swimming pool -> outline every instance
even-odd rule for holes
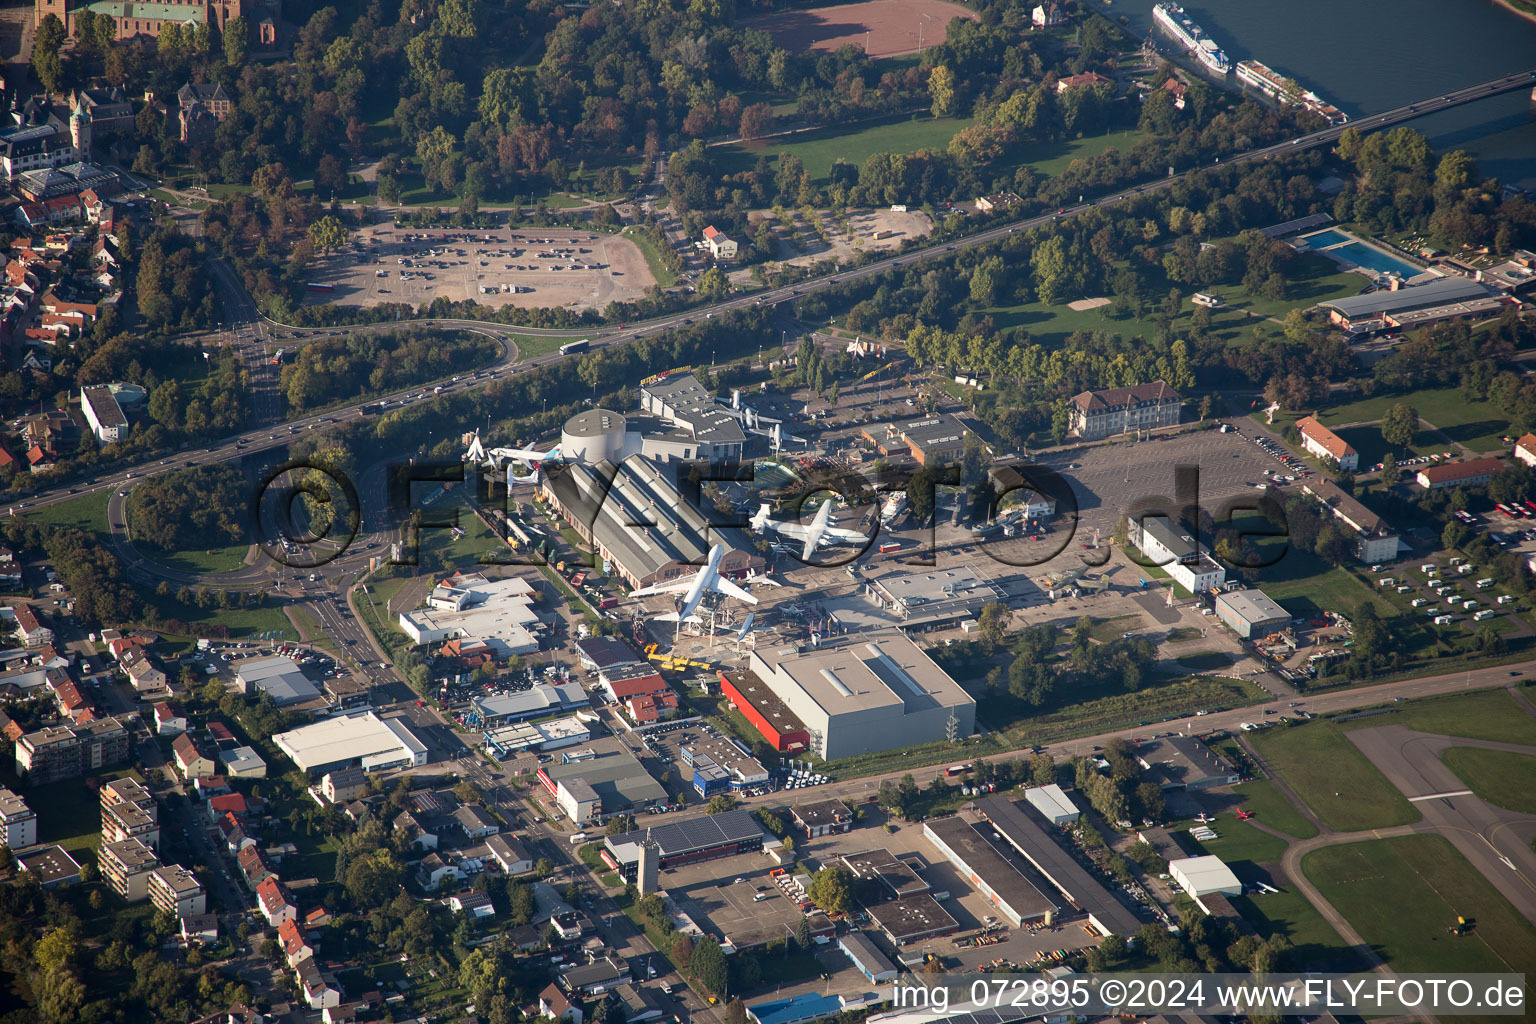
[[[1423,269],[1415,265],[1393,257],[1357,241],[1328,250],[1327,255],[1334,256],[1353,264],[1382,274],[1393,272],[1399,274],[1406,280],[1423,273]]]
[[[1315,250],[1339,243],[1353,241],[1352,237],[1341,231],[1334,229],[1329,229],[1312,235],[1305,236],[1301,241],[1305,243],[1306,247]]]
[[[1377,274],[1396,273],[1407,279],[1425,272],[1422,268],[1367,245],[1346,232],[1336,229],[1328,229],[1299,239],[1301,246],[1312,251],[1326,250],[1325,254],[1347,264],[1365,269]]]

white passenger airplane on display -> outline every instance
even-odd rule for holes
[[[797,523],[772,520],[769,504],[762,504],[758,513],[749,522],[756,532],[771,530],[785,537],[803,541],[802,560],[808,560],[818,547],[838,543],[858,545],[868,544],[869,537],[860,531],[830,526],[830,514],[834,501],[828,500],[821,505],[812,523],[808,526]]]
[[[539,483],[543,463],[560,457],[559,447],[544,451],[528,448],[484,448],[477,430],[464,436],[469,447],[462,460],[500,471],[510,461],[519,461],[531,465],[533,472],[527,476],[518,476],[509,472],[508,483]]]
[[[641,588],[631,592],[631,597],[681,593],[685,594],[681,608],[677,611],[656,616],[656,621],[679,622],[701,622],[695,612],[706,591],[714,591],[755,605],[759,601],[745,589],[719,575],[719,566],[726,552],[725,544],[716,544],[711,548],[706,565],[696,573],[681,579]]]

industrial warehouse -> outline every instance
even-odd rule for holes
[[[537,590],[527,580],[515,576],[492,581],[481,573],[458,573],[435,586],[428,595],[425,608],[399,613],[398,623],[402,631],[416,644],[431,644],[453,639],[473,638],[492,648],[498,659],[538,651],[539,642],[533,631],[540,625],[540,617],[531,607],[539,598]]]
[[[403,718],[381,718],[371,711],[360,715],[338,716],[271,736],[273,741],[304,772],[317,772],[356,766],[368,772],[397,767],[419,767],[427,763],[427,749],[411,732]]]
[[[606,860],[628,881],[636,881],[642,843],[649,842],[657,849],[659,867],[663,869],[763,850],[764,838],[762,828],[747,810],[739,809],[717,814],[675,822],[607,837],[605,841]]]
[[[750,671],[770,689],[805,728],[810,749],[821,758],[832,759],[969,736],[975,729],[975,701],[904,633],[894,629],[841,638],[809,648],[761,647],[749,652]]]
[[[544,479],[543,492],[583,541],[592,544],[601,558],[633,588],[648,586],[691,574],[706,562],[712,544],[725,544],[727,549],[718,571],[725,577],[741,577],[751,570],[761,571],[765,563],[742,530],[714,526],[693,503],[686,500],[667,467],[637,455],[617,464],[605,461],[596,464],[572,463],[552,472]]]
[[[589,748],[561,754],[561,764],[547,764],[540,767],[537,774],[539,781],[569,819],[579,825],[589,822],[601,822],[613,815],[641,810],[667,801],[667,790],[647,773],[639,761],[623,745],[616,745],[600,753]]]
[[[1003,850],[993,844],[984,825],[971,823],[960,816],[927,821],[923,827],[923,834],[1007,920],[1017,928],[1029,923],[1051,923],[1059,911],[1058,903],[1027,876],[1022,866],[1010,860]]]

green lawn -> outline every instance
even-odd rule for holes
[[[180,570],[199,573],[219,573],[233,571],[243,567],[250,544],[240,543],[204,550],[166,551],[144,545],[137,546],[145,557],[157,563]]]
[[[621,233],[639,248],[646,261],[648,267],[660,287],[669,289],[676,281],[676,276],[663,258],[654,240],[644,232],[627,228]]]
[[[1006,163],[1015,166],[1026,163],[1041,177],[1054,177],[1067,170],[1074,160],[1086,160],[1099,155],[1111,148],[1117,148],[1123,153],[1128,151],[1145,136],[1138,128],[1083,138],[1022,146],[1017,154],[1010,154]]]
[[[1050,305],[1034,302],[991,307],[983,312],[992,317],[1000,329],[1020,327],[1027,329],[1033,341],[1049,348],[1060,347],[1073,332],[1111,331],[1127,337],[1134,335],[1154,336],[1157,328],[1155,310],[1149,308],[1143,317],[1116,316],[1113,303],[1086,310],[1073,310],[1065,303]],[[1254,321],[1240,311],[1220,310],[1213,313],[1211,333],[1233,341],[1248,337]],[[1174,321],[1175,327],[1188,326],[1190,309],[1186,308]],[[1157,283],[1149,285],[1149,294],[1158,295]],[[1089,297],[1073,295],[1067,297],[1067,302]],[[1167,286],[1164,282],[1162,294],[1166,294]]]
[[[24,516],[42,525],[73,527],[96,533],[104,538],[108,535],[107,512],[110,491],[105,490],[92,494],[86,494],[51,505],[26,512]]]
[[[1285,888],[1281,893],[1230,897],[1231,903],[1241,916],[1252,924],[1260,937],[1268,939],[1277,935],[1285,937],[1291,946],[1283,953],[1283,964],[1295,970],[1347,970],[1357,966],[1357,958],[1320,914],[1303,895],[1293,889]]]
[[[1478,796],[1497,806],[1524,813],[1536,814],[1536,757],[1504,751],[1475,748],[1448,748],[1442,755],[1444,762]]]
[[[1531,745],[1536,745],[1536,720],[1504,689],[1493,689],[1469,693],[1415,699],[1395,704],[1391,716],[1357,719],[1339,724],[1345,731],[1385,724],[1400,725],[1428,733]]]
[[[1287,265],[1287,286],[1285,294],[1281,299],[1266,299],[1249,293],[1240,285],[1215,285],[1204,290],[1243,310],[1260,316],[1282,318],[1294,308],[1304,308],[1325,300],[1358,294],[1366,284],[1364,278],[1352,272],[1342,271],[1330,259],[1314,253],[1301,253]]]
[[[510,336],[516,345],[519,359],[546,354],[557,350],[566,343],[582,340],[588,336],[582,335],[560,336],[514,335]]]
[[[250,608],[221,609],[216,606],[204,609],[192,604],[182,605],[172,597],[161,597],[152,591],[140,590],[145,601],[157,607],[164,619],[178,619],[192,626],[195,637],[199,625],[216,624],[228,627],[230,638],[238,638],[252,634],[276,631],[280,640],[297,640],[297,632],[276,603]],[[173,639],[173,634],[162,630],[162,636]]]
[[[1407,403],[1418,411],[1422,419],[1434,424],[1448,438],[1479,452],[1495,451],[1504,446],[1499,437],[1509,432],[1509,418],[1490,402],[1466,400],[1459,387],[1424,388],[1408,393],[1378,395],[1317,410],[1317,417],[1324,425],[1332,427],[1341,424],[1378,421],[1394,404]],[[1414,446],[1424,452],[1445,451],[1445,445],[1421,430]],[[1284,427],[1300,416],[1294,414],[1276,415],[1276,427]]]
[[[1327,825],[1342,831],[1354,831],[1406,824],[1418,820],[1421,815],[1346,737],[1333,722],[1318,720],[1291,727],[1274,727],[1250,734],[1250,742],[1269,765],[1298,793]]]
[[[1396,971],[1536,973],[1536,930],[1441,836],[1417,835],[1319,849],[1305,856],[1301,866],[1309,879]],[[1474,923],[1473,933],[1458,938],[1447,933],[1459,915]]]
[[[1254,812],[1258,819],[1268,826],[1279,830],[1299,839],[1311,838],[1317,834],[1317,829],[1296,808],[1274,783],[1268,780],[1256,780],[1234,786],[1234,792],[1243,798],[1245,810]]]
[[[1215,651],[1202,651],[1185,655],[1177,659],[1177,665],[1191,672],[1204,672],[1217,671],[1227,668],[1232,664],[1233,656],[1227,652]]]
[[[831,126],[751,143],[735,143],[711,149],[725,174],[752,170],[760,156],[767,156],[772,162],[785,153],[798,157],[814,181],[827,182],[833,164],[841,160],[860,167],[872,155],[883,153],[911,154],[926,148],[945,150],[953,136],[973,122],[971,118],[935,118],[926,114],[913,114],[909,118],[847,126]]]
[[[1202,842],[1187,834],[1177,837],[1180,845],[1199,854],[1217,855],[1228,865],[1238,862],[1263,863],[1278,863],[1283,857],[1288,844],[1285,840],[1261,831],[1245,821],[1223,815],[1212,827],[1221,838]]]

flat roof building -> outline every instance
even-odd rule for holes
[[[659,867],[663,869],[759,851],[763,848],[763,830],[751,813],[741,808],[724,813],[677,821],[606,837],[605,846],[626,881],[636,881],[641,843],[649,842],[657,849]]]
[[[104,844],[100,849],[98,864],[101,874],[113,891],[128,903],[148,898],[148,879],[151,872],[159,863],[154,851],[143,842],[134,837],[123,841]]]
[[[900,899],[867,905],[865,910],[893,944],[900,946],[923,941],[955,931],[959,927],[956,921],[933,895],[925,893]]]
[[[629,667],[644,667],[650,663],[627,642],[619,638],[610,636],[593,636],[578,639],[574,643],[581,665],[590,671],[601,672]]]
[[[584,690],[577,684],[538,684],[527,690],[474,698],[471,703],[480,717],[483,726],[494,726],[590,707],[590,701]]]
[[[128,422],[118,402],[108,387],[83,387],[81,394],[82,411],[93,433],[102,444],[107,444],[125,439],[128,431]]]
[[[241,663],[236,671],[236,678],[242,693],[252,697],[262,693],[269,694],[279,707],[315,699],[320,696],[320,690],[303,672],[293,659],[280,655]]]
[[[970,736],[975,726],[975,700],[906,635],[894,629],[835,639],[810,648],[760,647],[749,652],[749,667],[807,727],[813,752],[830,759]]]
[[[1385,329],[1417,326],[1447,318],[1497,310],[1504,304],[1488,286],[1470,278],[1454,276],[1440,278],[1420,284],[1398,285],[1360,295],[1324,301],[1317,306],[1329,311],[1331,322],[1351,333],[1366,333]]]
[[[265,778],[267,771],[267,765],[254,748],[247,746],[238,746],[219,751],[218,756],[224,775],[235,778]]]
[[[993,795],[977,801],[977,808],[1000,838],[1020,854],[1077,909],[1087,914],[1090,925],[1102,934],[1115,934],[1128,938],[1134,935],[1142,924],[1136,915],[1101,882],[1087,872],[1072,853],[1063,847],[1044,818],[1030,804],[1016,802],[1003,795]]]
[[[897,626],[908,632],[949,628],[977,617],[987,603],[1006,599],[1002,590],[967,565],[950,568],[891,572],[864,583],[858,594],[825,602],[832,618],[844,629],[850,631]]]
[[[722,693],[774,749],[782,753],[798,753],[808,748],[810,740],[806,727],[777,694],[752,672],[747,670],[738,670],[727,673],[723,671],[717,672],[722,688]]]
[[[976,889],[1016,927],[1029,923],[1052,921],[1059,910],[1057,902],[1032,882],[1021,869],[994,846],[982,825],[977,825],[957,816],[924,822],[924,835],[967,879]]]
[[[424,766],[427,762],[427,749],[411,732],[403,718],[383,718],[370,711],[359,715],[339,716],[274,735],[273,741],[301,770],[317,772],[354,766],[370,771],[403,766]]]
[[[1214,604],[1216,615],[1242,638],[1262,637],[1288,626],[1292,618],[1279,604],[1256,588],[1219,593],[1216,597]]]
[[[1190,895],[1197,898],[1212,893],[1221,893],[1228,896],[1242,895],[1242,885],[1228,866],[1217,856],[1207,855],[1170,861],[1168,865],[1168,871],[1175,881]]]
[[[747,436],[740,422],[715,401],[712,394],[690,373],[667,375],[642,384],[640,391],[640,403],[643,411],[660,417],[691,435],[700,446],[693,457],[712,462],[739,462],[743,459]]]
[[[59,845],[49,845],[19,856],[17,860],[22,869],[35,874],[44,890],[66,885],[80,882],[80,865]]]
[[[28,848],[37,842],[37,816],[22,797],[7,788],[0,787],[0,844],[15,850]]]
[[[958,418],[949,413],[879,426],[873,424],[861,429],[861,434],[883,454],[889,456],[910,456],[920,464],[945,461],[955,461],[964,451],[971,432]]]
[[[147,885],[149,898],[156,908],[179,920],[206,912],[206,897],[203,887],[192,872],[180,865],[163,865],[151,871]]]
[[[590,787],[599,805],[592,816],[597,820],[667,802],[668,792],[647,773],[644,767],[627,748],[621,745],[604,753],[577,758],[570,754],[561,755],[563,763],[542,765],[538,771],[538,779],[551,796],[557,797],[561,782],[580,780]]]
[[[479,573],[460,573],[434,586],[426,601],[427,607],[401,612],[397,619],[401,629],[416,644],[432,644],[455,639],[475,639],[488,646],[499,659],[536,652],[540,646],[534,631],[541,621],[533,606],[539,599],[539,593],[527,579],[515,576],[492,580]]]
[[[807,838],[814,839],[837,832],[846,833],[852,829],[853,814],[848,805],[839,800],[825,800],[805,804],[797,803],[790,808],[791,816],[798,827],[803,831]]]
[[[1160,568],[1193,595],[1218,590],[1225,582],[1225,568],[1213,559],[1184,527],[1165,516],[1149,513],[1128,520],[1128,539],[1152,565]]]

